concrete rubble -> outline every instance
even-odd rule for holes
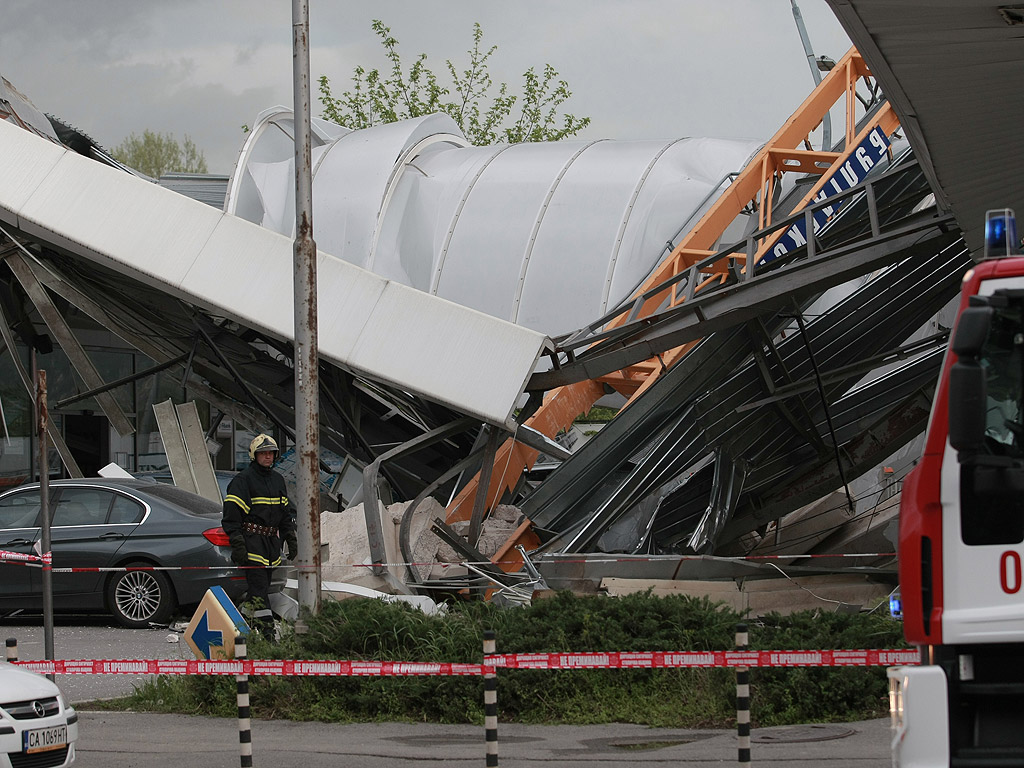
[[[412,502],[400,502],[386,506],[382,518],[388,577],[376,576],[370,567],[370,550],[363,505],[359,504],[339,512],[323,512],[321,518],[321,543],[327,545],[327,555],[322,565],[322,581],[327,582],[343,582],[385,591],[393,591],[406,583],[407,575],[399,542],[399,534],[402,517]],[[445,520],[445,508],[433,498],[427,498],[416,509],[410,522],[410,540],[413,552],[413,561],[422,580],[433,580],[466,576],[467,570],[462,564],[466,559],[430,530],[434,520]],[[500,505],[484,520],[476,547],[485,557],[491,558],[511,535],[521,520],[521,514],[515,506]],[[469,526],[468,521],[451,526],[456,532],[464,535]]]

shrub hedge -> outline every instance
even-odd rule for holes
[[[287,630],[277,644],[254,638],[248,646],[251,658],[342,659],[480,663],[484,629],[494,629],[500,653],[557,652],[730,650],[734,645],[735,625],[745,619],[724,605],[685,596],[654,597],[644,593],[615,598],[562,593],[526,608],[506,609],[479,602],[453,604],[445,615],[430,616],[402,604],[358,599],[324,603],[322,613],[309,621],[309,633],[299,636]],[[633,670],[499,670],[498,677],[499,718],[506,722],[585,724],[623,722],[669,727],[725,727],[735,722],[733,670],[712,668]],[[255,677],[249,684],[254,716],[332,722],[395,720],[465,723],[483,723],[482,679],[473,677],[276,677]],[[790,668],[751,670],[751,714],[755,726],[854,720],[885,715],[887,705],[885,670],[880,668]],[[905,648],[901,625],[882,613],[839,614],[815,611],[748,621],[752,649]],[[232,716],[236,713],[233,677],[159,677],[128,698],[98,706]]]

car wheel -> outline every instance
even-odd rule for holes
[[[109,608],[115,619],[120,625],[130,628],[148,628],[151,623],[168,624],[176,603],[175,597],[169,580],[162,572],[149,570],[130,571],[115,573],[107,587],[107,600]],[[136,562],[127,564],[127,568],[148,566],[148,563]]]

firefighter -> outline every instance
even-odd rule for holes
[[[273,639],[273,618],[269,600],[269,589],[273,568],[282,563],[282,547],[287,545],[287,559],[295,559],[297,552],[295,510],[288,498],[284,478],[272,468],[280,453],[277,443],[269,435],[261,434],[253,439],[249,447],[250,465],[230,481],[224,501],[222,527],[229,536],[233,562],[240,566],[249,566],[245,570],[249,599],[253,605],[254,628]]]

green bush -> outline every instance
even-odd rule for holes
[[[730,650],[741,616],[725,606],[686,596],[653,597],[642,593],[617,598],[560,594],[523,609],[505,609],[479,602],[454,604],[444,616],[428,616],[403,604],[354,599],[325,603],[321,615],[311,618],[309,633],[299,636],[289,632],[275,645],[254,637],[248,648],[252,658],[337,659],[480,663],[484,629],[494,629],[499,653],[557,652]],[[729,668],[627,670],[499,670],[499,718],[504,722],[584,724],[626,722],[669,727],[717,727],[734,723],[735,675]],[[255,717],[342,722],[396,720],[454,723],[483,723],[483,682],[479,677],[299,677],[266,676],[249,681]],[[884,715],[886,703],[885,672],[879,668],[752,669],[752,719],[756,725],[841,721]],[[903,648],[901,626],[886,616],[809,612],[783,617],[775,615],[749,624],[751,647],[764,649]],[[159,678],[143,686],[134,696],[102,706],[232,716],[235,712],[235,685],[232,677]]]

